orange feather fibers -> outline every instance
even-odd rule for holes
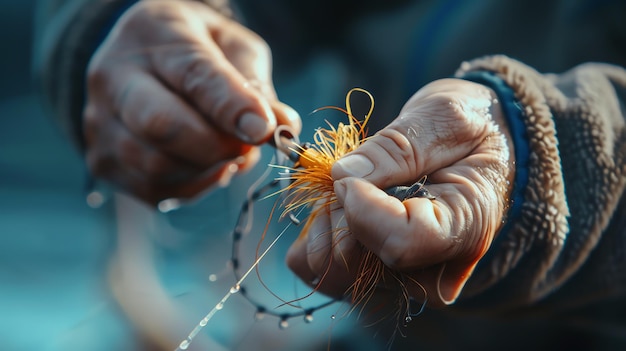
[[[284,190],[287,194],[284,201],[284,215],[306,207],[313,208],[303,228],[301,236],[306,234],[314,218],[318,216],[322,211],[328,211],[329,205],[337,201],[334,191],[331,169],[335,161],[360,146],[367,138],[366,126],[374,107],[374,100],[371,94],[362,88],[353,88],[346,94],[346,110],[336,107],[326,107],[318,109],[336,109],[346,114],[349,120],[348,124],[340,123],[336,128],[329,124],[329,129],[319,128],[314,135],[314,142],[307,148],[297,147],[290,150],[299,155],[299,161],[292,167],[284,167],[288,172],[285,178],[291,182]],[[402,312],[409,313],[408,308],[409,296],[405,285],[408,280],[414,281],[399,272],[389,268],[372,252],[362,247],[363,252],[356,276],[355,281],[346,293],[351,295],[351,301],[354,306],[365,306],[371,299],[376,288],[389,279],[395,282],[391,288],[395,290],[399,287],[398,309],[394,309],[396,317],[400,317]],[[363,121],[359,121],[352,113],[350,98],[353,92],[360,92],[366,94],[371,101],[370,108]],[[347,228],[335,228],[334,231],[347,231]],[[315,204],[323,204],[323,206],[312,206]],[[386,289],[391,287],[384,283]]]

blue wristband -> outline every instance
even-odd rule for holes
[[[501,229],[494,243],[504,236],[510,231],[512,226],[516,219],[520,217],[522,206],[525,200],[524,193],[528,183],[529,171],[528,163],[530,150],[522,106],[515,97],[514,92],[502,79],[492,72],[484,71],[470,72],[459,78],[482,84],[489,87],[494,90],[502,107],[504,116],[507,122],[513,142],[515,151],[515,178],[512,192],[510,196],[510,207],[506,216],[506,220],[504,225]]]

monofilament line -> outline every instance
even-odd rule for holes
[[[239,291],[242,283],[250,273],[254,271],[264,257],[272,248],[284,234],[292,224],[290,221],[255,261],[236,283],[213,308],[195,327],[190,333],[185,340],[180,343],[176,351],[186,350],[189,346],[195,337],[207,324],[217,312],[223,308],[225,303],[231,296]]]

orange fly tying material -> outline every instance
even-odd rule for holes
[[[346,114],[349,120],[347,124],[340,123],[336,128],[329,124],[328,129],[320,128],[314,134],[314,143],[306,147],[291,143],[289,150],[297,155],[297,161],[293,167],[279,165],[275,166],[288,172],[280,179],[289,180],[289,184],[277,193],[286,193],[283,202],[284,210],[282,216],[298,213],[305,208],[313,208],[300,235],[306,235],[313,220],[323,211],[327,211],[329,205],[336,201],[331,171],[334,163],[346,154],[355,150],[367,139],[367,124],[374,107],[374,99],[370,93],[360,88],[353,88],[346,94],[346,109],[331,106],[318,109],[314,112],[325,109],[336,109]],[[355,281],[346,293],[351,295],[351,302],[356,306],[364,306],[372,297],[377,287],[382,284],[388,288],[393,286],[392,293],[397,293],[397,304],[395,308],[382,308],[389,311],[386,316],[404,317],[403,322],[409,322],[411,318],[421,313],[425,303],[415,312],[411,309],[412,300],[407,291],[407,282],[421,286],[417,281],[384,265],[382,261],[369,250],[362,248],[361,260],[355,276]],[[237,281],[223,297],[178,346],[177,351],[186,350],[195,337],[232,295],[238,292],[245,296],[245,291],[241,285],[248,275],[253,271],[278,240],[284,234],[291,223],[285,227],[262,253],[257,252],[256,259],[249,269],[241,273],[236,269],[239,265],[236,255],[238,243],[247,227],[247,212],[253,202],[260,198],[267,189],[263,187],[254,191],[245,202],[233,234],[233,256],[231,262],[236,275]],[[354,92],[364,93],[371,100],[370,108],[362,121],[353,116],[350,99]],[[403,193],[401,199],[414,196],[433,198],[423,187],[425,177],[411,187],[405,187],[399,192],[390,193]],[[312,320],[312,312],[333,302],[331,301],[304,311],[305,321]],[[285,326],[290,315],[281,315],[280,327]],[[264,307],[257,305],[258,314],[267,311]],[[285,146],[276,141],[281,151],[285,152]],[[336,228],[332,230],[348,231],[348,228]],[[268,185],[273,186],[278,183],[278,179]],[[267,225],[262,235],[263,238],[267,230]],[[324,280],[321,276],[319,284]],[[305,299],[308,295],[297,300]],[[289,301],[282,301],[290,305]]]
[[[329,129],[321,128],[317,129],[313,137],[314,141],[309,147],[295,147],[291,150],[299,156],[299,160],[293,168],[285,167],[289,172],[285,179],[290,180],[290,184],[281,191],[288,192],[284,202],[284,213],[291,213],[304,207],[310,207],[315,203],[321,200],[326,201],[326,206],[336,201],[331,174],[333,163],[365,142],[367,131],[366,126],[374,107],[374,100],[372,95],[366,90],[359,88],[353,88],[346,94],[346,109],[331,106],[319,108],[315,112],[325,109],[336,109],[346,114],[349,120],[348,124],[341,123],[335,128],[328,122]],[[365,93],[371,102],[369,110],[362,121],[358,120],[353,114],[350,102],[351,96],[355,92]],[[302,232],[305,233],[312,221],[324,207],[319,206],[310,214]]]
[[[326,107],[315,110],[328,109],[336,109],[346,114],[349,120],[348,124],[340,123],[336,128],[328,123],[329,129],[319,128],[314,135],[314,142],[308,147],[295,147],[291,150],[299,156],[299,160],[293,168],[285,167],[289,172],[285,178],[292,182],[282,190],[288,192],[284,201],[284,211],[283,216],[305,207],[313,208],[303,228],[301,235],[306,235],[312,221],[322,211],[328,211],[328,206],[336,201],[331,173],[334,162],[361,145],[367,138],[366,126],[374,108],[374,100],[371,94],[362,88],[353,88],[346,95],[346,110],[336,107]],[[398,304],[395,309],[396,316],[400,316],[408,310],[409,299],[405,284],[409,281],[419,284],[406,276],[385,266],[381,260],[370,251],[363,248],[363,252],[357,272],[355,281],[347,293],[351,294],[352,304],[363,307],[371,298],[377,286],[388,278],[392,281],[396,282],[395,287],[399,287],[399,297]],[[359,120],[353,115],[350,101],[351,95],[355,92],[365,93],[371,102],[370,108],[363,120]],[[336,228],[332,230],[346,231],[347,228]],[[317,203],[325,206],[312,206]]]

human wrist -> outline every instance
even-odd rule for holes
[[[507,177],[509,182],[513,184],[515,173],[515,165],[516,161],[515,154],[515,146],[508,121],[506,117],[502,102],[499,99],[495,90],[486,85],[480,84],[487,89],[491,97],[490,115],[494,124],[498,131],[504,137],[508,151],[508,155],[506,155],[509,171]]]
[[[512,184],[507,201],[509,207],[505,213],[504,224],[499,231],[499,236],[508,232],[513,221],[521,215],[521,209],[524,202],[524,194],[528,181],[528,166],[529,148],[525,125],[523,119],[523,111],[521,105],[516,99],[514,91],[500,78],[492,72],[486,71],[471,71],[464,74],[459,78],[480,84],[488,88],[494,100],[491,113],[494,122],[507,140],[510,152],[509,167],[511,171],[510,183]]]

